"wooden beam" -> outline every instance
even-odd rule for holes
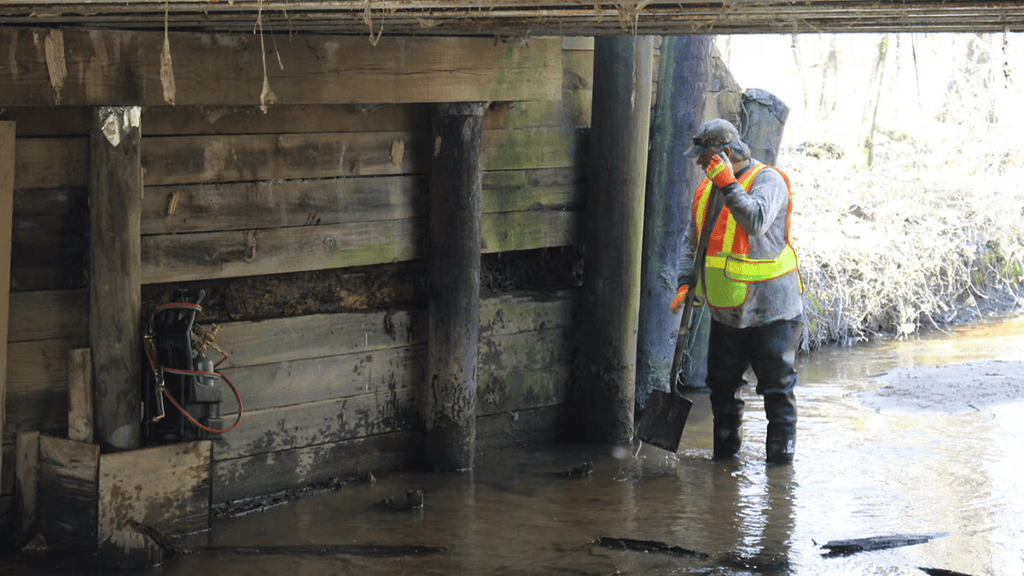
[[[366,352],[404,347],[424,343],[426,334],[424,327],[426,319],[422,313],[398,310],[385,312],[322,314],[248,322],[235,322],[222,325],[215,339],[231,356],[221,367],[225,369],[241,366],[265,365],[280,362],[325,357],[341,354]]]
[[[404,430],[361,438],[332,442],[277,452],[269,452],[246,457],[213,462],[213,503],[217,504],[322,483],[336,482],[340,479],[409,468],[422,448],[422,436],[418,431]]]
[[[97,499],[100,446],[95,444],[87,444],[41,435],[39,439],[39,449],[37,526],[39,531],[46,539],[48,544],[59,550],[80,554],[92,555],[97,551]]]
[[[162,106],[168,103],[162,71],[173,75],[173,103],[179,106],[197,105],[332,104],[446,102],[559,99],[562,83],[561,41],[556,38],[534,38],[528,43],[501,43],[489,38],[396,37],[385,34],[374,46],[363,37],[306,35],[299,39],[285,35],[172,33],[169,37],[171,67],[161,70],[164,33],[100,30],[2,28],[0,32],[0,51],[11,56],[0,61],[0,83],[7,88],[0,97],[0,106],[90,106],[129,105]],[[259,55],[273,46],[273,55],[265,67]],[[273,94],[272,102],[264,96],[264,80]]]
[[[13,228],[14,183],[15,173],[15,122],[0,122],[0,437],[6,425],[5,415],[8,361],[9,312],[11,279],[11,255]],[[2,474],[2,460],[0,460],[0,474]]]
[[[87,189],[83,188],[36,189],[15,189],[14,235],[12,242],[11,289],[18,292],[42,290],[85,289],[88,273],[89,226]],[[54,157],[53,162],[60,162],[64,158]],[[81,167],[88,173],[87,164]],[[19,149],[23,140],[19,139]]]
[[[140,445],[141,359],[141,260],[140,233],[142,184],[140,158],[140,110],[136,107],[122,108],[99,108],[94,111],[91,140],[90,183],[91,250],[90,301],[90,345],[93,354],[95,439],[98,443],[117,449],[135,448]]]
[[[68,360],[68,439],[86,443],[92,443],[94,423],[93,414],[93,398],[91,350],[84,348],[70,350]]]
[[[38,510],[37,490],[40,447],[40,433],[33,431],[19,433],[16,438],[16,474],[14,491],[16,499],[15,509],[16,529],[19,539],[22,543],[27,542],[35,535]]]
[[[428,317],[428,367],[423,416],[426,428],[425,457],[427,467],[445,472],[472,469],[475,450],[475,416],[480,315],[482,155],[482,119],[484,104],[441,105],[434,120],[434,162],[431,175],[430,264],[431,275]]]
[[[315,226],[173,235],[146,236],[141,239],[142,261],[141,272],[143,283],[155,283],[249,276],[347,267],[415,260],[425,256],[425,222],[418,219],[407,219]]]
[[[661,48],[660,88],[654,112],[645,199],[637,355],[636,407],[640,411],[644,410],[652,390],[669,390],[677,334],[680,327],[680,316],[667,313],[676,291],[681,259],[680,248],[690,215],[693,193],[701,173],[693,159],[683,156],[692,144],[692,136],[703,119],[709,81],[712,41],[710,36],[690,35],[664,38]],[[707,373],[696,361],[689,364],[691,372]],[[698,382],[685,374],[684,379],[690,385],[703,386],[703,376]]]
[[[131,530],[131,522],[142,524],[172,538],[210,529],[211,461],[211,441],[204,440],[101,455],[99,462],[97,494],[98,504],[98,540],[101,545],[116,537],[119,531]]]
[[[580,378],[577,384],[581,419],[580,428],[586,440],[597,442],[628,442],[632,440],[637,327],[640,290],[640,270],[645,179],[647,160],[652,70],[653,37],[622,37],[596,38],[594,61],[594,104],[591,155],[591,194],[587,202],[586,262],[584,276],[587,312],[583,315]]]
[[[268,452],[274,452],[404,430],[412,430],[419,422],[415,389],[406,388],[390,390],[384,394],[372,393],[320,402],[301,404],[251,412],[245,416],[244,425],[218,439],[214,449],[214,459],[218,461]]]
[[[46,290],[23,292],[15,292],[11,295],[9,342],[21,342],[65,338],[84,340],[88,335],[88,293],[84,288],[73,290]]]

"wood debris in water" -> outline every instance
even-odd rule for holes
[[[830,541],[820,547],[828,551],[823,553],[824,556],[844,556],[861,552],[893,548],[926,543],[933,539],[948,535],[948,533],[934,533],[932,534],[907,534],[884,536],[878,536],[862,538]]]
[[[671,546],[665,543],[656,541],[631,539],[627,538],[599,537],[594,543],[599,546],[606,548],[640,552],[665,554],[675,556],[706,558],[708,554],[676,546]]]

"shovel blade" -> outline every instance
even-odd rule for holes
[[[673,392],[654,390],[648,400],[648,405],[639,423],[637,437],[643,442],[673,453],[677,451],[685,424],[693,402]]]

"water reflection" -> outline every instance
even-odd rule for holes
[[[240,518],[216,520],[213,532],[192,539],[190,547],[272,544],[377,544],[445,547],[444,553],[378,558],[355,555],[288,555],[237,557],[199,554],[177,558],[145,574],[302,574],[490,574],[921,575],[920,566],[977,575],[1024,574],[1024,447],[1024,403],[1010,403],[967,413],[874,411],[858,401],[858,394],[875,386],[868,376],[896,368],[988,359],[1020,362],[1024,341],[1024,319],[935,335],[817,352],[801,359],[800,418],[796,459],[791,468],[764,465],[764,420],[761,402],[749,389],[745,442],[736,462],[711,460],[711,420],[706,398],[697,397],[677,456],[645,445],[638,450],[585,446],[550,446],[482,455],[472,474],[432,474],[413,472],[380,475],[375,483],[352,486]],[[821,545],[832,540],[896,534],[949,532],[925,544],[838,557],[823,557]],[[701,552],[701,558],[605,548],[594,544],[599,537],[648,540]],[[32,563],[32,574],[102,574],[92,566],[52,561]],[[424,491],[423,509],[398,511],[380,505],[386,497],[403,495],[412,488]],[[566,475],[587,462],[593,465],[590,475]]]

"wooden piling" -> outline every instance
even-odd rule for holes
[[[582,321],[581,364],[575,389],[576,401],[580,416],[580,431],[587,441],[617,443],[632,439],[641,253],[653,59],[653,36],[620,36],[595,38],[590,180],[590,189],[586,207],[586,245]]]
[[[743,139],[751,148],[751,155],[756,159],[768,165],[775,165],[780,147],[785,124],[788,118],[789,108],[780,98],[764,90],[752,88],[745,91],[742,98],[740,131]]]
[[[423,414],[425,426],[425,463],[428,468],[443,471],[467,470],[472,468],[475,448],[476,425],[475,418],[480,311],[481,200],[482,186],[481,126],[484,109],[483,103],[443,104],[438,108],[433,124],[433,162],[430,185],[431,280],[428,319],[428,369]]]
[[[91,354],[89,349],[69,349],[68,370],[68,439],[86,443],[92,443],[94,430],[93,417],[93,395]]]
[[[140,240],[142,183],[140,157],[140,109],[136,107],[101,107],[94,110],[92,119],[89,191],[90,203],[90,338],[94,376],[94,421],[96,442],[117,449],[131,449],[140,445],[141,359],[141,256]]]
[[[671,369],[680,317],[669,312],[669,305],[676,292],[681,261],[680,246],[689,219],[694,189],[702,174],[694,159],[683,156],[704,117],[708,80],[710,76],[711,40],[709,36],[667,36],[661,44],[658,98],[654,110],[651,150],[648,166],[645,208],[637,355],[636,404],[638,410],[643,410],[652,390],[668,390],[671,383]],[[687,385],[703,385],[703,378],[698,382],[685,373]]]
[[[10,290],[11,251],[12,245],[15,160],[15,122],[0,122],[0,432],[5,430],[6,379],[8,370],[7,351]]]

